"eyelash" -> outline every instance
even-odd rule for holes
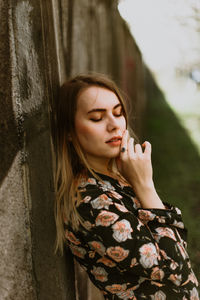
[[[94,122],[98,122],[102,120],[102,118],[98,119],[94,119],[93,118],[89,119],[92,120]],[[123,113],[121,110],[120,114],[115,114],[116,117],[119,117],[123,115]]]

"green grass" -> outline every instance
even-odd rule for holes
[[[190,138],[187,132],[180,123],[177,117],[167,103],[161,91],[155,88],[155,90],[148,95],[148,105],[146,114],[145,131],[144,138],[152,143],[152,158],[154,174],[154,181],[158,192],[163,201],[166,201],[177,206],[182,210],[184,223],[188,230],[188,250],[196,276],[200,280],[200,200],[200,157],[196,147]]]

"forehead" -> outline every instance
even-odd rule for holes
[[[92,86],[82,91],[78,98],[77,105],[77,110],[89,111],[89,110],[97,108],[111,109],[112,108],[120,102],[118,98],[115,93],[105,88],[94,86]]]

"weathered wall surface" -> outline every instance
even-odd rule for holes
[[[142,113],[145,102],[143,87],[143,67],[140,53],[126,26],[117,11],[117,0],[17,0],[0,0],[0,134],[0,222],[1,226],[0,247],[1,266],[0,271],[0,300],[7,300],[69,300],[75,299],[75,288],[73,260],[68,252],[63,259],[54,255],[55,226],[53,212],[54,200],[52,162],[52,143],[50,129],[50,117],[53,113],[53,109],[58,87],[67,78],[80,72],[94,71],[106,73],[112,77],[129,96],[134,103],[137,128],[139,133],[141,126],[139,119]],[[89,288],[87,299],[93,299],[91,287]],[[85,293],[79,299],[84,299]]]

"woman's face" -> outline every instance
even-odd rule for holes
[[[77,100],[77,110],[75,116],[75,131],[79,142],[89,162],[97,160],[102,162],[118,156],[119,154],[122,135],[126,128],[126,121],[123,113],[121,104],[115,93],[107,89],[95,86],[92,86],[82,91]]]

